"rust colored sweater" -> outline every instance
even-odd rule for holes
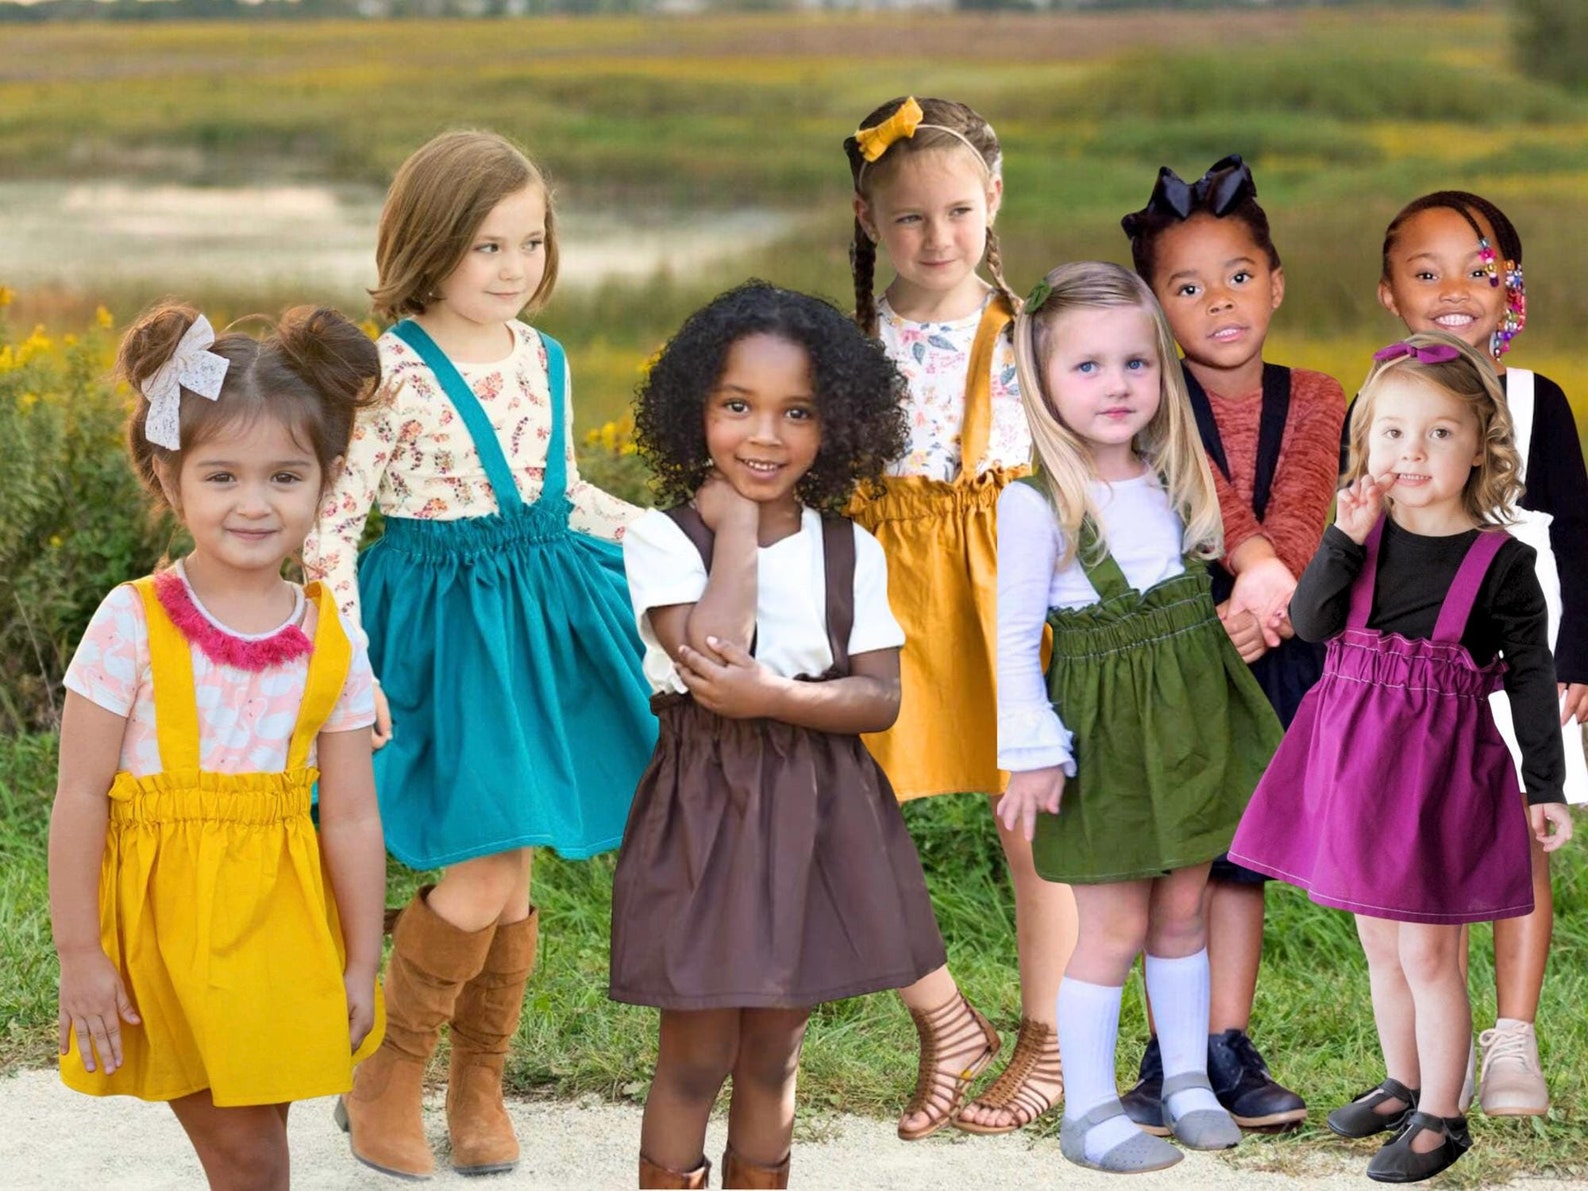
[[[1266,536],[1291,573],[1299,578],[1318,548],[1338,481],[1338,445],[1346,407],[1343,389],[1335,379],[1322,373],[1294,368],[1291,374],[1291,399],[1265,519],[1259,523],[1252,510],[1261,406],[1261,388],[1231,398],[1209,390],[1208,395],[1233,478],[1227,481],[1216,464],[1212,468],[1224,524],[1226,557],[1254,535]]]

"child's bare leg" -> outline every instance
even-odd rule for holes
[[[430,909],[453,926],[465,932],[477,931],[501,921],[513,922],[526,918],[529,906],[529,886],[532,849],[512,849],[504,852],[463,861],[446,868],[442,877],[426,899]]]
[[[290,1182],[290,1159],[286,1132],[287,1104],[217,1108],[208,1090],[170,1101],[170,1107],[194,1146],[213,1191],[286,1191]]]
[[[1208,883],[1206,932],[1211,974],[1210,1033],[1221,1033],[1229,1029],[1248,1030],[1261,958],[1264,928],[1265,886],[1215,879]]]
[[[738,1053],[732,1068],[732,1092],[728,1131],[728,1147],[740,1160],[761,1167],[779,1167],[789,1156],[794,1121],[797,1076],[801,1048],[810,1013],[809,1009],[747,1009],[740,1012]]]
[[[1459,1116],[1458,1097],[1462,1086],[1471,1031],[1470,1006],[1458,959],[1461,932],[1459,926],[1399,923],[1399,951],[1401,968],[1415,1005],[1415,1038],[1422,1083],[1419,1110],[1444,1118]],[[1424,1130],[1412,1142],[1413,1151],[1425,1152],[1441,1145],[1443,1136]]]
[[[687,1174],[702,1164],[707,1122],[721,1088],[734,1065],[739,1046],[740,1009],[694,1011],[662,1010],[658,1059],[643,1113],[640,1154],[651,1162],[670,1171]]]
[[[1422,1079],[1417,1042],[1417,1011],[1409,984],[1401,966],[1400,943],[1401,923],[1358,915],[1356,925],[1369,967],[1370,987],[1376,1025],[1385,1062],[1386,1075],[1414,1091],[1421,1087]],[[1388,1099],[1375,1109],[1382,1115],[1397,1115],[1409,1106],[1398,1099]]]
[[[1035,870],[1031,844],[1019,830],[1010,831],[994,816],[1008,865],[1014,894],[1022,1017],[1055,1028],[1058,989],[1076,940],[1078,926],[1074,897],[1068,886],[1043,879]],[[974,1102],[965,1108],[961,1119],[976,1124],[1005,1127],[1022,1119],[1012,1108],[993,1108]],[[1027,1083],[1033,1092],[1056,1100],[1062,1089],[1062,1079],[1044,1080],[1034,1077]]]
[[[1497,1016],[1532,1023],[1536,1019],[1552,938],[1554,915],[1548,856],[1537,839],[1531,837],[1534,911],[1523,917],[1502,919],[1494,922],[1494,938],[1497,1002]]]

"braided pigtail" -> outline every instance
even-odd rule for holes
[[[984,259],[997,290],[1008,302],[1011,312],[1018,314],[1022,304],[1021,300],[1011,289],[1004,275],[999,242],[995,229],[990,225],[987,230]]]
[[[854,287],[855,305],[854,317],[857,324],[868,337],[875,337],[877,333],[877,318],[874,291],[874,277],[876,257],[876,248],[857,217],[855,222],[853,243],[850,248],[850,260]]]

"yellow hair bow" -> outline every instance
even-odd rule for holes
[[[854,138],[866,162],[876,162],[896,140],[911,138],[922,121],[924,112],[913,96],[907,98],[894,114],[884,121],[870,128],[857,130]]]

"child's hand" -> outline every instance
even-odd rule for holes
[[[1563,803],[1548,803],[1529,806],[1529,814],[1533,833],[1547,853],[1556,851],[1573,837],[1573,822],[1569,808]]]
[[[1578,683],[1558,684],[1562,701],[1561,722],[1562,727],[1574,719],[1580,724],[1588,721],[1588,684]]]
[[[349,971],[344,973],[344,984],[348,1008],[350,1050],[356,1051],[373,1028],[375,1017],[375,984],[373,975]]]
[[[62,954],[59,990],[59,1053],[67,1054],[71,1037],[75,1034],[85,1070],[96,1071],[95,1055],[104,1074],[111,1075],[122,1065],[120,1023],[140,1024],[141,1020],[127,993],[119,972],[100,947],[81,954]]]
[[[1054,766],[1043,769],[1012,773],[1008,787],[998,803],[997,814],[1005,829],[1012,832],[1019,826],[1026,841],[1033,840],[1038,810],[1050,814],[1058,814],[1065,782],[1065,773],[1062,767]]]
[[[759,506],[753,501],[737,492],[720,472],[713,467],[706,480],[697,491],[692,503],[706,525],[714,534],[736,520],[753,529],[759,525]]]
[[[1278,557],[1269,557],[1246,567],[1236,578],[1227,606],[1226,623],[1248,613],[1254,618],[1265,648],[1277,647],[1281,639],[1276,627],[1283,618],[1298,581]]]
[[[372,749],[377,751],[386,745],[392,738],[392,722],[388,700],[381,685],[377,683],[374,687],[374,698],[376,719],[372,733]]]
[[[774,716],[783,681],[736,644],[709,636],[706,641],[716,656],[709,656],[684,645],[679,646],[677,665],[679,674],[697,703],[715,713],[730,718],[765,718]]]
[[[1252,613],[1244,612],[1231,616],[1229,600],[1216,607],[1217,613],[1226,632],[1241,658],[1246,664],[1251,664],[1266,653],[1267,648],[1261,629]]]
[[[1385,495],[1393,483],[1393,476],[1374,477],[1364,474],[1355,483],[1337,492],[1335,525],[1358,545],[1363,544],[1379,518]]]

